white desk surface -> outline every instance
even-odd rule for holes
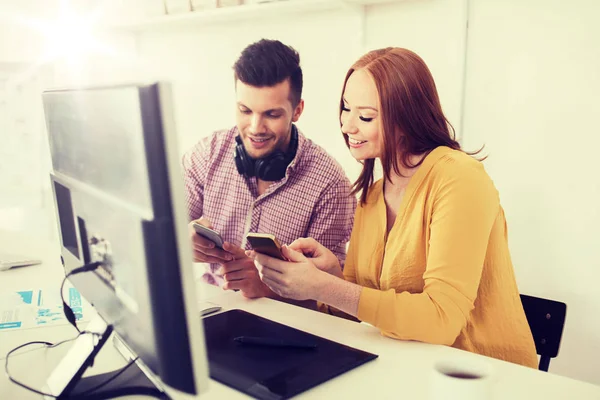
[[[264,317],[359,349],[378,354],[379,358],[308,391],[297,398],[315,399],[328,398],[355,399],[382,398],[426,399],[428,395],[428,386],[434,363],[443,359],[477,359],[491,364],[495,372],[494,399],[600,399],[600,386],[595,385],[442,346],[395,340],[381,336],[374,327],[349,321],[268,299],[247,300],[237,293],[230,292],[198,283],[198,293],[199,301],[209,300],[220,305],[225,309],[242,309]],[[44,264],[0,272],[0,294],[19,289],[54,286],[58,289],[61,280],[64,275],[59,261],[57,245],[32,243],[17,235],[0,232],[0,251],[21,253],[42,258]],[[33,340],[56,342],[74,336],[75,332],[69,324],[60,326],[0,332],[0,368],[4,365],[4,355],[15,346]],[[122,367],[126,363],[109,341],[97,357],[95,365],[86,374],[104,373]],[[41,397],[12,384],[0,370],[0,399],[37,399]],[[200,397],[208,399],[244,399],[249,397],[217,382],[211,380],[209,390]],[[42,379],[48,371],[43,368],[31,368],[27,375],[38,375],[38,380]],[[45,357],[46,369],[51,368],[52,362]],[[52,355],[57,358],[58,349]]]

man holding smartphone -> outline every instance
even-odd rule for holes
[[[245,237],[248,232],[272,233],[281,243],[290,243],[299,237],[313,237],[331,250],[344,263],[346,246],[352,227],[356,199],[351,193],[351,184],[339,164],[320,147],[305,137],[294,124],[301,116],[304,106],[302,98],[302,73],[298,52],[278,41],[264,39],[246,47],[234,66],[236,97],[236,126],[228,130],[219,131],[201,141],[183,156],[183,164],[187,203],[190,220],[189,232],[193,247],[195,261],[209,263],[204,279],[225,289],[240,290],[247,298],[266,297],[277,297],[260,279],[253,261],[244,254],[250,247]],[[196,233],[194,222],[209,228],[222,236],[222,249],[205,236]]]

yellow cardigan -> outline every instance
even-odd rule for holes
[[[496,188],[480,162],[461,152],[445,147],[439,147],[429,154],[409,182],[394,224],[386,240],[386,210],[382,179],[370,187],[367,203],[357,209],[344,272],[346,280],[362,285],[357,318],[378,327],[384,335],[399,339],[442,344],[532,367],[538,366],[535,345],[520,300],[508,247],[506,221]]]

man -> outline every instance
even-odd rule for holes
[[[330,249],[344,263],[346,245],[351,231],[356,200],[351,194],[350,182],[337,162],[320,147],[305,137],[294,124],[302,114],[305,102],[301,99],[303,79],[298,52],[278,41],[263,39],[247,47],[233,66],[236,91],[236,126],[228,130],[217,132],[199,143],[184,155],[183,163],[187,205],[190,219],[189,232],[196,262],[210,263],[210,270],[204,274],[204,279],[210,283],[221,285],[224,289],[239,290],[248,298],[277,297],[260,279],[253,261],[245,255],[245,249],[250,249],[246,239],[247,232],[273,233],[281,243],[289,243],[300,237],[313,237]],[[222,250],[196,233],[192,226],[193,221],[219,232],[225,242]]]

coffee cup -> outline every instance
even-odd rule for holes
[[[430,387],[430,400],[489,400],[492,396],[492,389],[493,371],[491,365],[484,360],[466,359],[448,359],[436,363],[432,372]]]

